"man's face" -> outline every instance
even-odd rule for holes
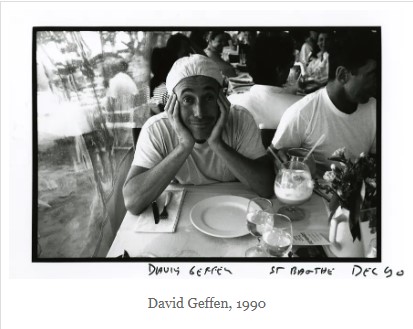
[[[228,45],[227,36],[226,38],[225,34],[218,34],[214,39],[210,41],[210,46],[217,52],[222,53],[224,47]]]
[[[368,60],[366,64],[358,69],[354,74],[350,73],[350,77],[344,85],[345,93],[351,102],[363,104],[368,102],[370,98],[376,96],[377,80],[376,67],[377,69],[377,62],[373,60]]]
[[[174,88],[180,107],[181,118],[184,124],[191,132],[196,142],[200,143],[206,141],[209,137],[219,116],[220,110],[217,102],[220,88],[218,82],[211,78],[203,76],[195,76],[186,78],[179,82],[175,88]]]

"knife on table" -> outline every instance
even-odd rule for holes
[[[156,201],[157,200],[153,201],[151,205],[152,205],[152,207],[154,218],[155,224],[158,224],[159,222],[159,209]]]

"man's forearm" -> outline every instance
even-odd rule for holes
[[[155,200],[165,189],[179,170],[187,158],[191,151],[191,150],[180,145],[175,149],[164,159],[154,167],[144,172],[133,174],[132,169],[126,180],[123,190],[126,208],[133,214],[138,214],[145,210],[151,202]]]
[[[273,189],[273,185],[275,178],[274,172],[271,161],[268,157],[264,157],[254,160],[249,159],[237,152],[226,144],[222,142],[211,147],[216,154],[226,163],[232,173],[245,185],[249,187],[262,197],[270,197],[274,194]]]

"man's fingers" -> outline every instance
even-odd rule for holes
[[[227,108],[230,108],[231,103],[230,103],[228,99],[225,95],[222,90],[220,90],[218,99],[221,100],[222,104]]]
[[[180,127],[181,125],[181,121],[179,107],[179,102],[177,101],[175,101],[174,105],[173,103],[173,108],[172,113],[175,124]]]
[[[165,106],[165,111],[169,111],[170,109],[170,108],[172,101],[173,100],[175,95],[173,94],[169,97],[168,98],[167,102]]]

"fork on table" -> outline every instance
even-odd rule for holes
[[[167,207],[171,199],[171,193],[169,190],[166,194],[164,206],[163,210],[160,215],[159,218],[162,219],[167,219],[168,217]]]

